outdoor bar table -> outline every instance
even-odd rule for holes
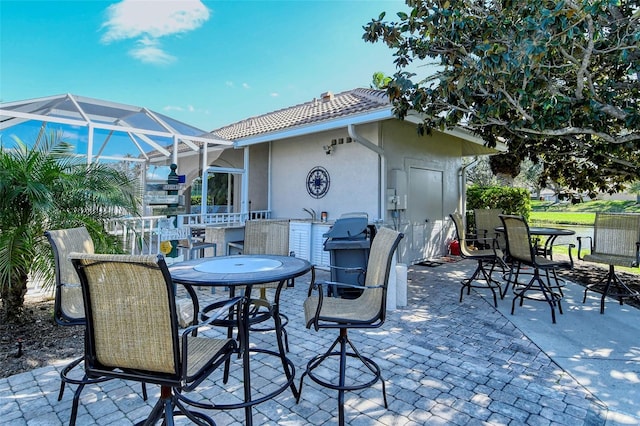
[[[532,236],[546,237],[544,244],[542,249],[539,249],[539,253],[544,256],[549,256],[550,259],[553,259],[552,254],[553,245],[558,237],[563,236],[570,236],[575,234],[575,230],[561,228],[549,227],[529,227],[529,231]],[[504,226],[495,227],[496,232],[504,233]]]
[[[239,287],[243,287],[248,301],[250,297],[252,285],[273,282],[279,282],[272,307],[271,316],[274,320],[278,347],[278,352],[260,348],[250,348],[249,342],[250,318],[250,303],[244,303],[240,313],[240,350],[242,354],[244,398],[244,402],[236,404],[203,404],[198,408],[211,409],[231,409],[244,408],[246,425],[253,425],[251,407],[274,397],[289,387],[297,398],[297,391],[293,383],[295,372],[294,364],[287,358],[282,338],[283,331],[279,313],[279,300],[282,287],[287,280],[298,277],[314,269],[308,261],[290,256],[260,255],[236,255],[192,260],[174,264],[168,268],[174,282],[187,286],[229,287],[231,294]],[[257,399],[252,399],[250,357],[250,352],[256,352],[279,357],[287,378],[286,383],[274,391]],[[200,310],[196,297],[194,309],[194,319]]]

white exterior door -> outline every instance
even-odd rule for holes
[[[443,214],[443,172],[419,167],[409,167],[409,190],[407,215],[412,235],[410,243],[409,256],[412,262],[441,256],[444,221]]]

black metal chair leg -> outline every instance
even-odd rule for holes
[[[83,357],[79,357],[67,365],[60,373],[61,383],[58,397],[58,401],[61,401],[64,393],[66,382],[74,383],[80,383],[86,379],[79,380],[68,378],[68,376],[73,369],[77,366],[83,361]]]
[[[141,425],[154,424],[162,417],[164,409],[164,403],[160,398],[154,406],[151,412],[147,418],[143,421],[136,424],[136,426]]]
[[[542,293],[550,307],[552,316],[552,323],[555,324],[556,322],[555,311],[555,307],[556,301],[553,292],[549,289],[546,288],[544,283],[536,271],[535,279]],[[561,306],[558,298],[558,305],[560,314],[562,314]]]
[[[382,382],[383,399],[386,408],[388,409],[386,393],[386,387],[379,366],[372,360],[360,354],[348,337],[346,329],[341,329],[340,334],[334,341],[330,348],[323,354],[313,358],[307,363],[307,367],[301,377],[296,401],[298,402],[301,394],[304,377],[307,375],[315,382],[325,387],[338,391],[338,423],[342,426],[345,424],[344,406],[344,393],[348,391],[364,389],[373,385],[378,381]],[[356,358],[370,370],[373,375],[373,379],[365,383],[350,385],[346,385],[346,369],[347,357]],[[321,365],[327,358],[332,356],[339,357],[339,376],[337,385],[315,375],[312,371]],[[340,351],[335,351],[337,344],[340,344]],[[352,350],[349,353],[347,346]]]
[[[61,401],[64,393],[65,387],[66,382],[63,380],[61,380],[59,392],[58,397],[58,401]]]
[[[71,414],[69,424],[71,426],[75,426],[77,415],[80,395],[85,385],[83,384],[79,384],[74,393],[74,397],[73,398]]]
[[[609,265],[609,271],[606,276],[602,278],[599,282],[586,286],[583,297],[583,303],[587,302],[586,301],[588,291],[593,291],[601,294],[600,303],[600,313],[604,315],[605,308],[605,304],[607,296],[616,297],[621,305],[624,305],[624,297],[635,298],[640,298],[640,294],[630,288],[619,278],[615,272],[615,269],[613,265]],[[610,294],[612,286],[615,288],[615,294]],[[603,289],[600,293],[599,289]]]
[[[286,352],[289,352],[289,350],[288,335],[285,327],[282,328],[282,333],[283,335],[285,348]]]
[[[341,339],[340,346],[340,354],[339,377],[338,409],[339,417],[339,425],[344,426],[345,423],[344,408],[345,378],[346,374],[346,344],[345,339]]]
[[[462,302],[465,288],[467,291],[467,295],[469,295],[472,287],[481,288],[489,288],[492,292],[494,301],[494,305],[497,309],[497,297],[495,291],[495,286],[499,289],[502,299],[502,292],[499,283],[492,279],[493,265],[489,272],[486,271],[482,260],[478,260],[478,264],[474,272],[470,278],[464,279],[461,282],[462,286],[460,292],[459,302]],[[473,281],[477,280],[486,280],[487,286],[473,285]],[[482,278],[478,277],[482,274]]]
[[[494,287],[492,284],[494,282],[491,276],[493,270],[493,266],[489,272],[488,272],[483,269],[481,271],[488,286],[492,293],[494,302],[494,307],[497,308],[497,298]],[[500,291],[500,285],[496,282],[495,281],[496,286]]]
[[[162,425],[174,426],[174,417],[179,416],[185,416],[198,426],[215,426],[215,422],[210,417],[203,413],[191,411],[183,404],[179,400],[175,395],[170,387],[166,386],[161,386],[161,396],[154,406],[149,416],[144,420],[136,424],[136,426],[145,425],[155,425],[158,421],[162,419]]]
[[[92,378],[88,378],[85,373],[81,379],[70,378],[71,371],[75,368],[84,360],[84,357],[79,357],[67,365],[60,373],[61,382],[58,397],[58,401],[62,400],[64,392],[66,388],[66,384],[69,383],[78,385],[74,393],[70,422],[70,426],[75,425],[79,403],[80,396],[85,385],[99,383],[109,380],[111,379],[104,377]],[[148,399],[147,389],[145,383],[141,383],[142,393],[144,402]]]

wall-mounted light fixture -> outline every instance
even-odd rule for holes
[[[325,152],[326,155],[330,155],[331,153],[335,148],[338,142],[337,139],[332,139],[330,143],[330,145],[324,145],[323,148]]]

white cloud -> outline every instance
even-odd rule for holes
[[[229,87],[234,87],[234,83],[231,81],[227,81],[226,80],[225,85]]]
[[[269,95],[272,97],[278,97],[279,95],[279,93],[275,92],[273,92]]]
[[[102,25],[108,30],[101,40],[107,43],[113,41],[139,37],[145,35],[155,38],[187,32],[196,29],[209,19],[209,11],[201,1],[185,0],[165,0],[159,1],[137,0],[124,0],[107,8],[108,20]]]
[[[163,51],[160,47],[159,43],[155,40],[144,38],[137,42],[137,46],[130,50],[129,54],[136,59],[140,60],[141,62],[159,65],[164,65],[169,64],[175,61],[175,57]]]
[[[130,39],[135,39],[137,43],[142,45],[131,50],[129,54],[146,63],[163,64],[173,62],[176,58],[164,52],[160,46],[159,39],[163,37],[184,33],[197,29],[209,19],[210,13],[206,6],[199,0],[158,0],[154,1],[144,0],[124,0],[110,6],[106,9],[107,19],[101,27],[106,30],[100,41],[107,44],[112,42]]]
[[[169,112],[172,111],[196,113],[208,115],[211,112],[207,109],[202,109],[197,108],[192,105],[189,105],[185,107],[180,106],[176,105],[168,105],[164,107],[163,106],[163,111]]]
[[[250,89],[250,85],[247,83],[243,83],[242,86],[245,89]]]
[[[169,105],[168,105],[163,108],[164,111],[182,111],[185,109],[179,106]]]

